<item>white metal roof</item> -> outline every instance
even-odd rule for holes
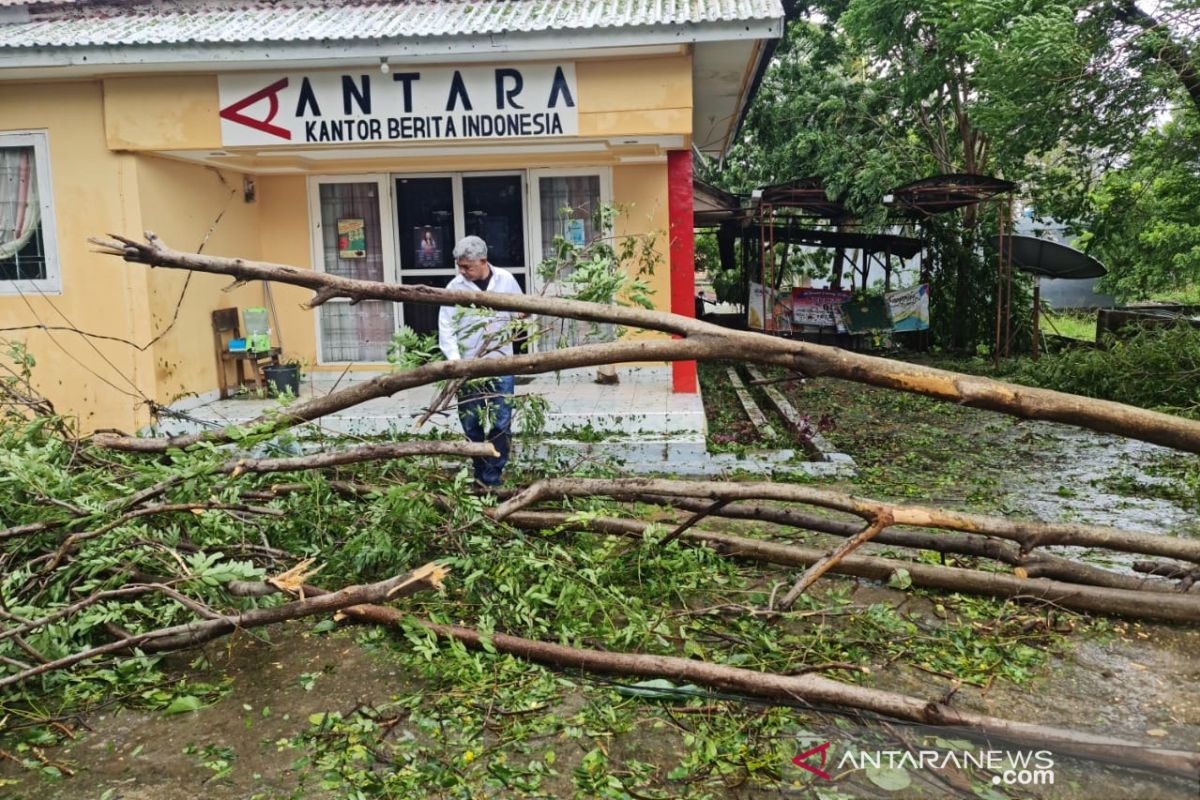
[[[626,30],[676,28],[682,43],[691,40],[686,34],[715,24],[728,30],[730,23],[778,22],[784,17],[781,0],[400,0],[392,3],[375,0],[285,0],[281,2],[221,0],[152,0],[148,2],[95,2],[63,0],[18,3],[13,0],[0,0],[0,48],[28,49],[184,45],[226,45],[246,43],[388,40],[425,40],[446,37]]]

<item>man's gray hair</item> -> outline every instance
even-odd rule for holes
[[[462,238],[456,245],[452,254],[455,261],[463,259],[472,261],[486,259],[488,252],[488,246],[482,238],[472,235]]]

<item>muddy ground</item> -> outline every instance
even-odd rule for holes
[[[311,625],[298,623],[266,632],[269,640],[244,634],[205,651],[209,664],[196,668],[192,656],[177,658],[173,668],[191,680],[228,685],[200,710],[174,715],[111,707],[87,717],[74,742],[42,753],[47,762],[71,770],[72,776],[49,780],[2,760],[0,796],[32,800],[213,798],[315,798],[351,796],[343,782],[322,786],[322,765],[304,761],[309,752],[287,743],[312,725],[313,715],[374,707],[421,690],[424,682],[396,656],[404,641],[364,640],[361,630],[311,634]],[[796,405],[814,417],[830,416],[837,426],[825,435],[859,462],[860,475],[839,486],[857,493],[999,513],[1085,521],[1190,536],[1200,535],[1192,509],[1144,491],[1144,485],[1163,480],[1154,469],[1166,450],[1048,424],[1018,423],[1004,417],[828,380],[788,388]],[[566,723],[582,706],[614,702],[607,684],[572,675],[576,688],[564,688],[540,713],[563,720],[538,746],[557,746],[557,758],[537,787],[521,797],[801,797],[826,799],[854,797],[1198,798],[1200,783],[1055,757],[1053,786],[993,786],[991,772],[911,772],[905,787],[888,787],[888,775],[845,768],[826,784],[780,758],[773,786],[731,775],[690,781],[673,773],[703,731],[702,716],[711,713],[745,717],[772,712],[716,695],[689,711],[635,699],[618,700],[619,710],[635,722],[593,740],[570,733]],[[1016,682],[987,675],[966,683],[902,658],[873,662],[865,684],[949,702],[959,708],[1119,737],[1135,743],[1200,752],[1200,630],[1047,613],[1047,624],[1061,632],[1029,678]],[[863,717],[796,708],[783,711],[794,721],[783,729],[798,749],[806,742],[831,741],[833,757],[849,749],[921,747],[934,733]],[[818,597],[848,592],[839,602],[892,605],[921,627],[939,625],[938,598],[928,593],[901,592],[869,582],[829,578]],[[596,740],[610,762],[647,777],[638,790],[580,788]],[[517,796],[502,789],[460,794],[430,786],[426,797]],[[388,736],[428,736],[401,714]],[[776,741],[750,742],[767,759],[787,750]],[[764,582],[791,578],[781,572],[764,576]],[[977,620],[982,636],[990,621]]]

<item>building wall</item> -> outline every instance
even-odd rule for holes
[[[33,372],[35,387],[52,401],[60,412],[77,416],[82,431],[108,426],[130,431],[148,418],[144,399],[155,397],[155,374],[151,355],[122,342],[85,336],[65,330],[18,330],[27,326],[58,326],[143,344],[149,341],[148,270],[93,251],[86,239],[108,233],[135,233],[143,229],[135,157],[111,152],[106,145],[100,83],[90,82],[60,82],[43,84],[5,85],[0,94],[0,130],[43,130],[47,132],[62,289],[61,295],[41,297],[0,295],[0,336],[23,342],[38,362]]]
[[[260,205],[243,201],[243,175],[146,155],[136,157],[141,214],[145,230],[152,231],[168,245],[182,251],[259,260]],[[167,269],[140,268],[148,273],[149,305],[152,337],[163,333],[153,348],[157,402],[168,403],[190,394],[203,394],[215,388],[218,380],[212,333],[211,312],[218,308],[263,305],[262,284],[249,284],[231,292],[222,291],[232,282],[227,277]]]
[[[301,175],[290,176],[263,176],[258,179],[258,202],[261,214],[260,241],[263,260],[308,269],[313,268],[306,177]],[[278,325],[285,356],[298,357],[311,364],[316,363],[316,312],[302,307],[312,296],[312,291],[298,287],[277,284],[272,286],[278,318]]]
[[[580,61],[575,65],[579,89],[580,136],[597,136],[646,135],[680,133],[690,136],[692,124],[692,84],[690,55],[636,59]]]
[[[615,231],[617,236],[654,236],[654,252],[660,257],[652,275],[644,278],[650,284],[656,309],[669,311],[671,306],[670,278],[671,274],[669,243],[669,213],[667,191],[667,164],[626,165],[613,168],[613,193],[615,201],[626,209],[618,218]],[[666,335],[657,332],[631,331],[626,334],[630,338],[654,338]]]

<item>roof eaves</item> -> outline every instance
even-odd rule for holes
[[[0,46],[4,69],[29,69],[78,66],[141,66],[167,69],[177,67],[195,70],[200,62],[217,62],[224,68],[254,68],[286,62],[325,60],[331,67],[340,62],[387,57],[393,62],[487,56],[607,48],[691,44],[738,39],[772,39],[781,36],[783,20],[773,19],[574,29],[553,29],[489,34],[375,38],[363,40],[309,39],[232,42],[173,42],[149,44]]]

